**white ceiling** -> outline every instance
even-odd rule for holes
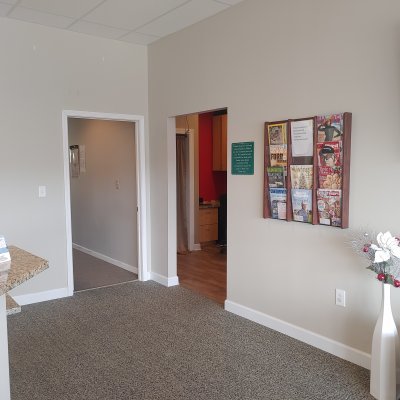
[[[0,0],[0,16],[6,17],[87,34],[139,44],[146,45],[162,37],[177,31],[211,16],[244,0]]]

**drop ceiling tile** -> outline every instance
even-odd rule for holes
[[[229,7],[228,5],[216,2],[213,0],[193,0],[188,3],[153,21],[139,29],[138,32],[162,37],[180,30],[215,14]]]
[[[102,25],[96,24],[90,22],[84,21],[78,21],[73,25],[69,29],[73,31],[91,35],[96,36],[104,37],[112,39],[116,39],[129,32],[128,31]]]
[[[234,5],[239,3],[243,1],[244,0],[214,0],[220,3],[222,3],[230,5]]]
[[[188,0],[108,0],[83,18],[87,21],[112,26],[117,28],[133,30],[145,24],[176,7],[188,2]]]
[[[29,9],[21,7],[16,7],[9,15],[9,17],[25,21],[53,27],[61,28],[65,28],[73,22],[73,19],[62,16],[58,16]]]
[[[2,17],[6,16],[9,11],[11,10],[12,6],[13,5],[8,4],[0,3],[0,17]]]
[[[120,40],[132,43],[144,45],[150,44],[150,43],[155,41],[155,40],[159,39],[159,37],[133,32],[127,35],[123,36]]]
[[[25,7],[33,10],[45,12],[57,15],[60,15],[73,18],[79,18],[102,2],[102,0],[21,0],[19,6]]]

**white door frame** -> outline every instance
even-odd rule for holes
[[[121,121],[135,122],[136,175],[137,197],[137,205],[138,209],[137,216],[138,244],[138,276],[139,280],[144,281],[149,280],[148,249],[149,244],[147,236],[147,207],[146,184],[145,151],[144,116],[139,115],[119,114],[91,112],[70,110],[63,110],[62,115],[63,139],[64,171],[65,207],[66,211],[67,265],[68,293],[72,297],[74,290],[73,272],[72,239],[71,212],[70,187],[69,154],[68,135],[68,118],[78,118]]]

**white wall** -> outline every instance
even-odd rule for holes
[[[247,0],[209,19],[154,43],[149,46],[149,74],[152,220],[157,222],[157,230],[152,230],[153,270],[163,275],[167,275],[167,165],[167,117],[224,107],[229,109],[228,143],[243,141],[255,141],[255,176],[228,176],[228,299],[232,301],[366,352],[370,351],[371,336],[380,305],[380,286],[366,266],[346,245],[348,231],[326,227],[262,219],[263,177],[263,124],[268,121],[348,111],[353,113],[353,132],[351,164],[350,223],[352,229],[366,226],[398,233],[400,229],[400,214],[398,210],[400,158],[400,19],[400,2],[396,0],[339,0],[334,2],[321,0]],[[346,289],[347,308],[336,307],[334,303],[334,288]],[[395,316],[400,316],[400,292],[393,290]]]
[[[1,163],[0,230],[6,237],[9,243],[23,248],[49,260],[50,268],[16,290],[13,294],[26,294],[67,287],[67,261],[62,140],[62,109],[143,115],[147,118],[147,47],[108,40],[7,19],[0,19],[0,49],[1,55],[0,72],[0,109]],[[47,198],[38,198],[38,185],[47,185]]]
[[[68,126],[69,145],[85,145],[86,172],[82,172],[79,177],[71,177],[71,207],[72,235],[73,243],[131,266],[133,270],[138,267],[137,240],[137,206],[136,183],[135,130],[135,124],[131,122],[81,119],[77,118],[69,118]]]

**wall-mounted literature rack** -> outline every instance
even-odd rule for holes
[[[352,113],[346,113],[270,122],[265,122],[264,145],[264,218],[270,218],[314,224],[328,225],[348,229],[349,217],[350,154],[351,148],[351,127]]]

